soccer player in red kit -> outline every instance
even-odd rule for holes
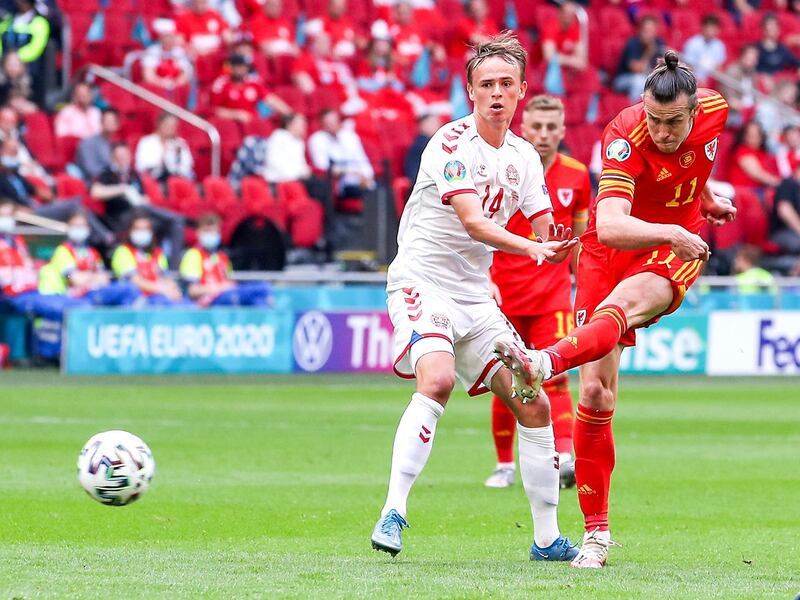
[[[544,265],[536,269],[530,269],[514,255],[499,251],[494,254],[491,277],[498,289],[501,308],[529,348],[542,348],[554,343],[573,329],[570,267],[568,262]],[[579,235],[586,229],[591,192],[591,186],[587,166],[557,151],[565,132],[564,108],[561,100],[542,94],[530,100],[524,110],[521,131],[524,138],[533,144],[541,158],[554,211],[554,222],[571,228],[574,234]],[[573,407],[566,373],[548,380],[543,386],[550,402],[556,450],[559,454],[561,488],[574,486],[574,462],[572,458]],[[513,485],[515,477],[514,442],[516,419],[498,396],[492,396],[492,430],[497,456],[497,467],[484,484],[488,487],[501,488]],[[531,224],[520,214],[514,214],[507,227],[508,231],[527,237],[532,237]]]
[[[692,285],[709,256],[708,244],[697,234],[705,221],[718,226],[734,219],[737,212],[729,200],[717,197],[706,187],[729,109],[723,97],[711,89],[697,89],[696,79],[674,51],[666,51],[663,63],[647,77],[641,103],[625,109],[607,126],[602,137],[603,163],[597,199],[579,253],[575,307],[576,329],[556,343],[542,350],[519,351],[508,345],[496,344],[499,358],[526,384],[516,391],[524,398],[533,397],[543,381],[580,365],[580,395],[574,432],[577,490],[586,530],[581,550],[571,564],[579,568],[603,568],[611,541],[608,518],[609,486],[616,457],[611,424],[617,397],[620,357],[624,347],[635,345],[635,329],[649,325],[678,308],[688,287]]]

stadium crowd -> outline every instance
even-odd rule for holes
[[[51,317],[76,303],[268,303],[268,288],[235,288],[226,275],[232,264],[237,268],[281,269],[288,247],[307,260],[327,260],[347,237],[379,186],[392,191],[399,216],[416,174],[424,145],[442,123],[469,113],[462,72],[472,45],[506,28],[515,30],[531,55],[527,77],[532,93],[546,92],[564,98],[568,129],[563,150],[598,170],[601,129],[617,112],[638,98],[646,76],[667,46],[680,50],[703,84],[720,90],[732,107],[726,133],[719,138],[716,180],[723,195],[734,196],[741,217],[731,226],[707,233],[714,253],[708,271],[725,275],[736,269],[735,250],[746,245],[749,264],[800,275],[800,115],[797,111],[800,67],[800,2],[793,0],[655,0],[534,1],[519,0],[3,0],[0,24],[0,282],[3,302],[13,309]],[[208,120],[221,133],[221,175],[212,175],[212,145],[204,132],[86,70],[91,63],[112,67],[138,85]],[[23,239],[14,235],[14,212],[68,222],[68,238],[44,266],[29,255]],[[69,63],[73,77],[61,87],[54,82]],[[180,272],[181,287],[166,274],[169,267]],[[519,131],[520,108],[511,127]],[[232,260],[217,250],[228,247]]]

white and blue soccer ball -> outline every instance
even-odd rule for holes
[[[79,482],[87,493],[95,500],[103,504],[114,506],[123,506],[131,503],[140,498],[148,489],[155,471],[155,464],[151,450],[143,440],[128,432],[119,429],[98,433],[89,439],[80,453],[77,465]]]

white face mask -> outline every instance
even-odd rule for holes
[[[67,234],[68,239],[72,242],[80,245],[86,242],[90,234],[89,228],[84,226],[73,226],[68,229]]]
[[[13,216],[0,216],[0,234],[6,234],[11,233],[15,230],[16,222]]]
[[[139,248],[143,248],[147,247],[151,244],[153,236],[152,231],[148,230],[137,229],[132,231],[130,237],[133,244]]]
[[[206,232],[201,232],[198,236],[198,240],[201,246],[205,249],[210,251],[218,249],[221,239],[221,234],[217,231],[208,231]]]

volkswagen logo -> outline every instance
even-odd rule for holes
[[[323,313],[316,311],[310,311],[302,315],[298,320],[295,327],[293,337],[293,352],[296,362],[304,371],[311,372],[317,371],[325,365],[331,354],[333,343],[333,332],[329,321]]]

